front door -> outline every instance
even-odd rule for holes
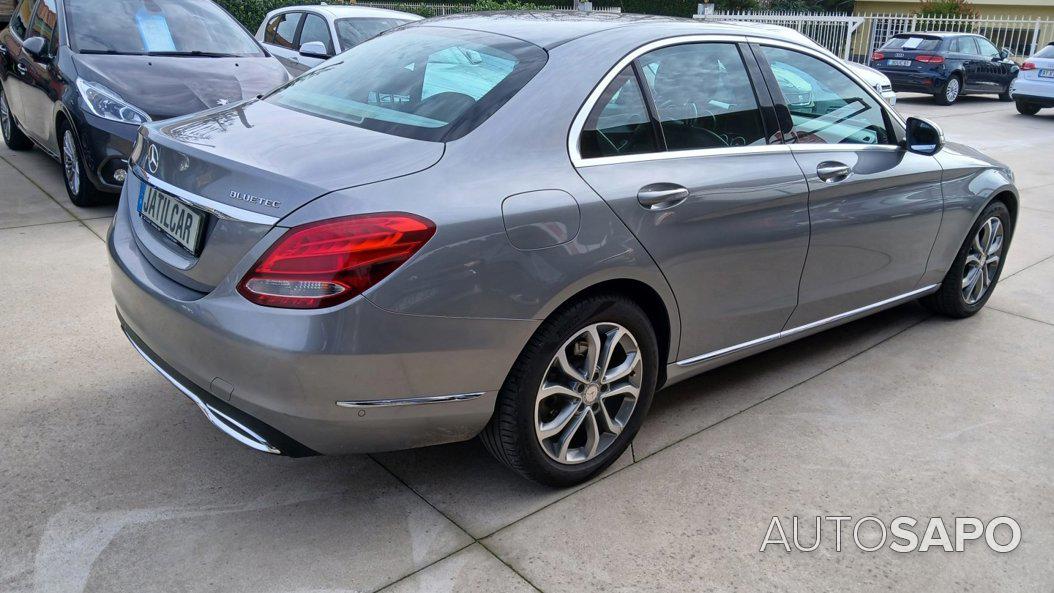
[[[614,79],[588,116],[580,140],[579,174],[604,198],[657,262],[676,294],[682,320],[680,359],[702,359],[779,332],[796,306],[798,286],[809,240],[806,180],[787,146],[769,144],[764,121],[775,122],[770,99],[756,95],[740,46],[715,42],[673,45],[644,54]]]
[[[25,53],[27,74],[20,98],[25,116],[23,124],[27,132],[39,143],[57,152],[57,142],[54,136],[54,104],[60,99],[61,87],[55,83],[58,77],[57,66],[53,60],[56,54],[58,37],[55,0],[38,0],[26,38],[40,37],[48,41],[43,54],[37,60]]]
[[[0,46],[0,62],[3,66],[2,80],[6,102],[8,103],[9,114],[23,126],[26,118],[22,106],[21,97],[28,71],[23,54],[22,43],[28,32],[28,25],[31,19],[34,0],[21,0],[12,15],[8,28],[3,36],[3,42]]]
[[[856,81],[825,59],[790,49],[762,45],[756,48],[761,60],[772,73],[779,92],[774,92],[784,124],[785,138],[808,181],[811,241],[801,280],[799,304],[786,329],[821,321],[914,291],[924,271],[941,222],[943,207],[940,167],[935,158],[911,153],[899,146],[899,133],[881,101],[866,92]]]
[[[298,75],[305,70],[300,64],[300,57],[298,51],[297,38],[304,15],[302,12],[286,12],[275,16],[270,20],[265,28],[263,42],[268,51],[285,66],[292,75]]]
[[[978,36],[976,40],[984,63],[984,74],[982,78],[985,91],[991,93],[1002,93],[1008,90],[1011,80],[1016,74],[1012,60],[1002,58],[999,51],[991,42],[984,38]]]

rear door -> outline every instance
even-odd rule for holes
[[[943,215],[942,170],[935,158],[911,153],[899,146],[900,131],[883,103],[837,65],[835,61],[820,54],[762,44],[754,48],[770,77],[770,85],[782,123],[783,136],[808,181],[811,241],[801,280],[798,307],[787,325],[787,330],[839,315],[914,291],[924,271]],[[807,85],[808,100],[786,100],[786,95],[800,96]],[[789,89],[786,80],[795,80],[795,87]]]
[[[954,69],[954,61],[961,62],[964,79],[964,89],[977,91],[984,86],[980,83],[984,77],[985,64],[974,38],[969,36],[961,36],[949,40],[949,51],[948,60],[953,63],[948,65]]]
[[[303,72],[307,68],[301,67],[298,49],[297,38],[305,13],[297,11],[289,11],[273,16],[264,29],[263,43],[270,53],[276,57],[294,76]]]
[[[737,349],[745,344],[778,333],[796,306],[798,286],[809,240],[808,185],[787,146],[769,143],[776,119],[767,93],[755,94],[750,71],[760,81],[760,70],[746,47],[728,41],[673,44],[641,55],[610,81],[583,122],[581,114],[574,130],[581,126],[575,163],[582,177],[604,198],[657,262],[676,294],[683,323],[680,358],[703,361]]]

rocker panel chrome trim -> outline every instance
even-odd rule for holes
[[[352,401],[339,401],[335,404],[340,407],[353,408],[392,407],[468,401],[482,396],[487,392],[476,392],[472,393],[407,398]]]

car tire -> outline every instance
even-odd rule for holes
[[[961,95],[962,87],[962,79],[957,75],[952,75],[935,95],[935,101],[938,105],[947,106],[954,104]]]
[[[1040,111],[1040,107],[1034,104],[1029,103],[1021,100],[1016,100],[1016,108],[1019,113],[1025,115],[1036,115]]]
[[[1014,101],[1011,94],[1009,88],[1004,92],[1000,93],[998,96],[999,100],[1003,102],[1009,102]]]
[[[24,151],[32,149],[33,145],[32,141],[24,134],[18,126],[10,109],[5,92],[0,86],[0,129],[5,143],[11,150],[18,151]]]
[[[971,229],[937,292],[919,299],[923,305],[933,311],[952,318],[964,318],[972,316],[984,307],[994,290],[1000,276],[1013,232],[1010,211],[1002,201],[995,201],[987,206]]]
[[[649,409],[656,386],[659,361],[656,334],[648,317],[634,301],[620,295],[599,295],[585,298],[560,309],[542,324],[520,354],[499,393],[493,417],[479,437],[487,449],[502,463],[528,479],[550,486],[565,487],[583,482],[602,472],[624,453],[639,429]],[[612,352],[605,374],[603,352]],[[593,365],[589,352],[597,352]]]
[[[95,206],[107,200],[109,195],[99,190],[87,175],[81,148],[78,138],[68,123],[62,122],[57,129],[59,144],[60,163],[62,167],[65,187],[68,196],[72,203],[79,207]]]

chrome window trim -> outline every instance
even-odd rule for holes
[[[487,392],[475,392],[470,393],[395,399],[364,400],[354,401],[337,401],[336,405],[340,407],[353,408],[392,407],[468,401],[482,396]]]
[[[814,329],[868,312],[886,306],[907,301],[938,289],[941,284],[933,284],[888,299],[787,330],[717,350],[676,362],[678,366],[685,367],[693,365],[760,345],[796,335]]]
[[[877,90],[868,85],[847,66],[820,51],[807,46],[775,39],[748,36],[699,34],[672,37],[650,42],[635,49],[616,63],[592,90],[573,120],[567,140],[568,153],[573,165],[578,168],[616,164],[714,156],[726,156],[784,152],[788,149],[797,152],[880,150],[889,151],[903,149],[895,144],[872,145],[858,144],[821,144],[813,145],[791,144],[699,149],[683,151],[668,151],[616,156],[587,158],[581,155],[579,141],[587,119],[604,92],[619,73],[639,57],[652,51],[675,45],[712,42],[737,43],[750,43],[784,48],[800,52],[823,61],[846,75],[872,97],[892,120],[906,128],[906,123],[899,113],[892,109]]]
[[[187,206],[204,210],[219,218],[255,224],[274,226],[281,219],[277,217],[265,215],[225,204],[184,190],[150,175],[137,164],[132,164],[132,173],[142,182],[152,186],[176,198]]]

